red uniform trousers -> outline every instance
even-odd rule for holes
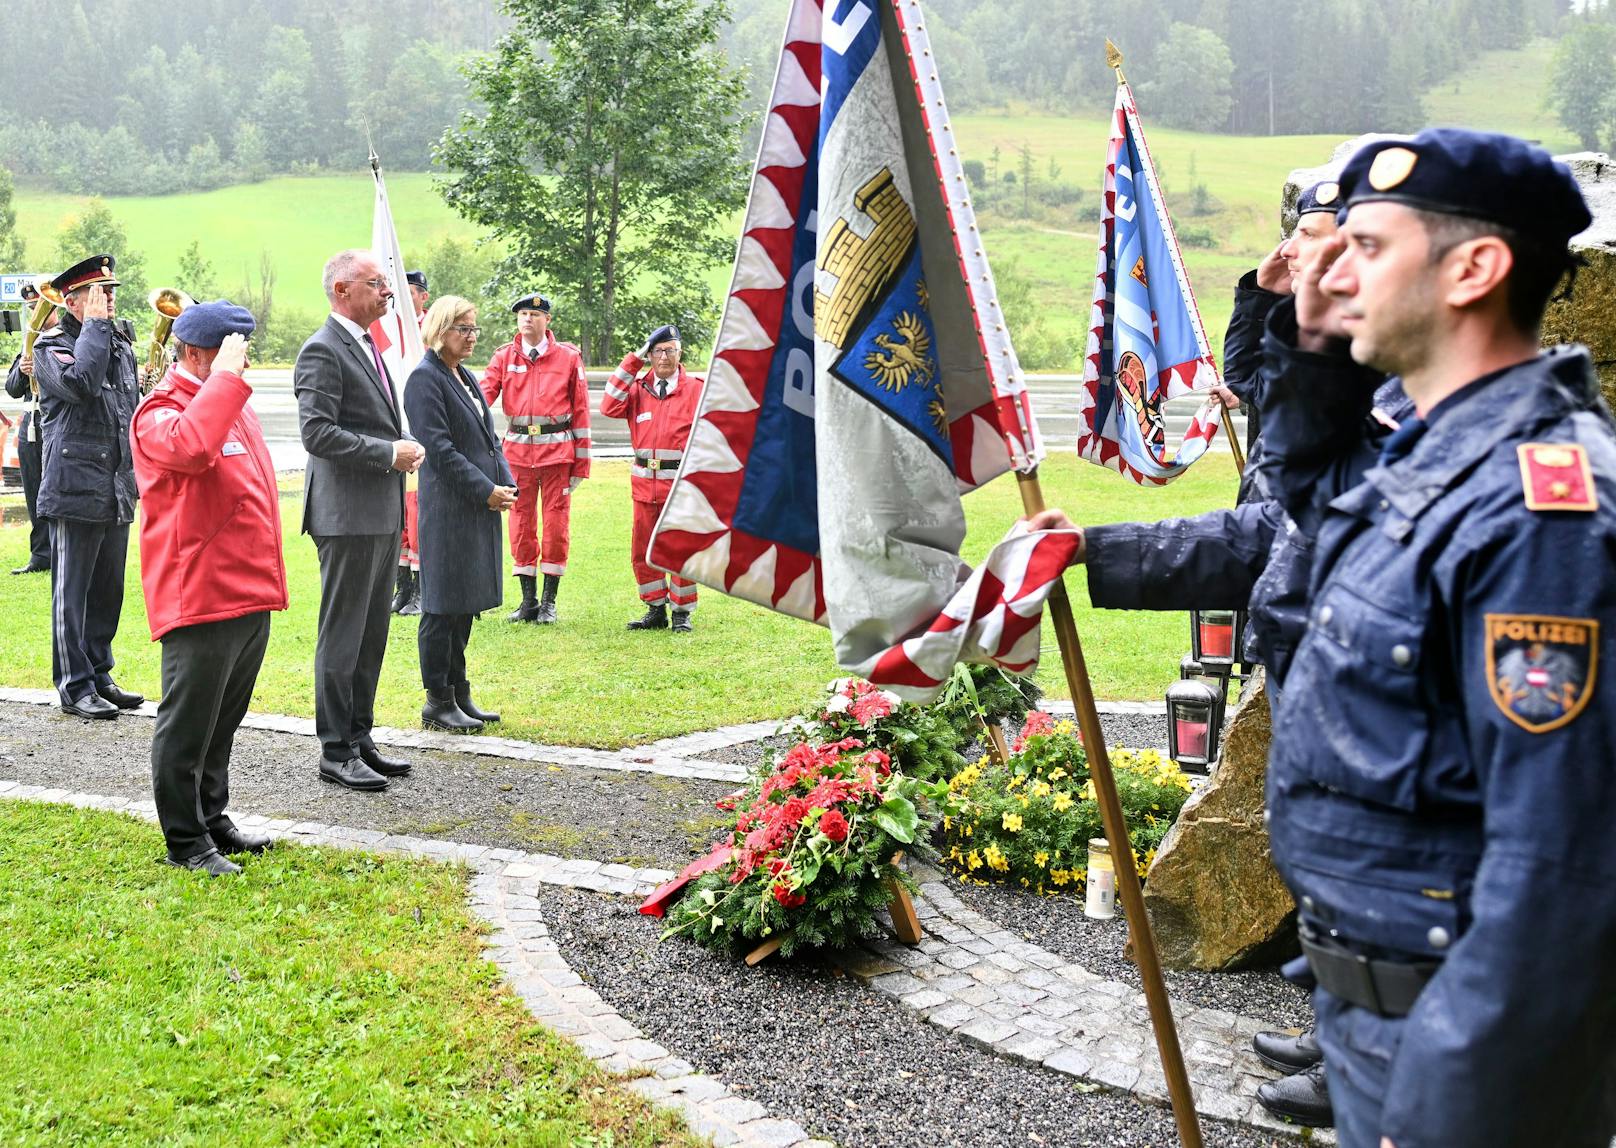
[[[407,490],[405,494],[403,527],[401,535],[401,546],[398,564],[418,571],[420,567],[417,534],[418,512],[418,490]]]
[[[665,503],[634,501],[631,546],[631,555],[639,596],[646,603],[652,605],[667,603],[676,611],[692,611],[697,605],[697,584],[663,572],[646,562],[646,555],[657,520]]]
[[[511,549],[514,575],[565,575],[570,539],[570,512],[571,498],[568,492],[572,473],[572,463],[563,463],[539,467],[511,465],[517,487],[517,499],[510,512]],[[539,511],[542,506],[543,529],[542,548],[539,537]]]

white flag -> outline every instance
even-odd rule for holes
[[[423,358],[425,351],[406,279],[406,270],[379,162],[373,153],[371,160],[375,190],[371,247],[394,294],[388,313],[370,325],[371,336],[392,378],[401,419],[407,432],[407,421],[403,413],[402,390],[410,374]]]

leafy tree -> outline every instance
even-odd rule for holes
[[[1550,86],[1547,101],[1565,127],[1575,135],[1586,150],[1598,150],[1600,131],[1605,129],[1616,112],[1616,26],[1605,23],[1581,23],[1559,43],[1551,65]]]
[[[148,286],[145,275],[143,253],[131,249],[124,228],[103,200],[95,198],[87,204],[82,214],[65,220],[56,236],[57,267],[49,269],[54,273],[90,256],[105,253],[113,255],[116,261],[115,273],[121,284],[117,293],[119,319],[130,319],[141,334],[149,330],[154,314],[146,304]]]
[[[1234,64],[1227,47],[1215,32],[1184,23],[1173,23],[1157,53],[1150,78],[1139,87],[1142,106],[1148,106],[1151,114],[1170,126],[1199,131],[1223,130],[1227,126],[1233,104],[1232,87]]]
[[[744,201],[746,170],[740,154],[744,82],[716,48],[719,31],[729,14],[725,0],[508,0],[505,9],[516,25],[490,55],[467,69],[473,94],[486,112],[468,115],[439,145],[438,160],[451,174],[439,184],[446,200],[468,219],[491,229],[508,249],[495,278],[500,292],[538,285],[557,299],[557,322],[575,329],[589,362],[608,363],[658,322],[677,322],[694,345],[710,338],[714,309],[702,272],[732,255],[734,240],[727,223]]]
[[[213,264],[203,256],[199,240],[194,239],[179,258],[179,280],[176,285],[199,301],[209,301],[217,296],[216,279]]]

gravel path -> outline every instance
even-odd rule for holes
[[[697,852],[706,850],[721,824],[712,799],[734,789],[722,783],[612,772],[428,751],[409,751],[415,772],[378,794],[355,793],[317,779],[318,744],[312,737],[243,729],[236,740],[230,776],[232,808],[280,817],[642,866],[681,867]],[[0,779],[135,799],[151,799],[150,742],[155,722],[129,716],[108,722],[85,722],[44,706],[0,702]]]
[[[1177,1143],[1171,1112],[1123,1094],[1087,1090],[1055,1072],[1001,1059],[925,1022],[919,1015],[823,963],[767,961],[753,970],[680,940],[658,944],[658,923],[638,915],[632,901],[574,890],[545,888],[538,896],[554,937],[571,967],[624,1015],[676,1055],[723,1078],[732,1091],[841,1144],[872,1148],[927,1146],[1163,1146]],[[1252,1148],[1295,1142],[1258,1130],[1202,1120],[1208,1148]]]

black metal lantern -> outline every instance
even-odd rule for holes
[[[1191,655],[1185,655],[1180,662],[1180,680],[1190,680],[1203,682],[1213,690],[1217,698],[1218,703],[1214,717],[1214,724],[1221,730],[1227,709],[1228,687],[1231,675],[1231,667],[1225,666],[1205,667]]]
[[[1188,771],[1205,773],[1210,765],[1217,760],[1221,730],[1221,714],[1217,691],[1203,680],[1183,679],[1171,684],[1166,691],[1169,757]]]
[[[1192,639],[1192,657],[1205,668],[1222,667],[1226,671],[1239,661],[1241,637],[1245,628],[1245,611],[1228,609],[1204,609],[1191,611]]]

